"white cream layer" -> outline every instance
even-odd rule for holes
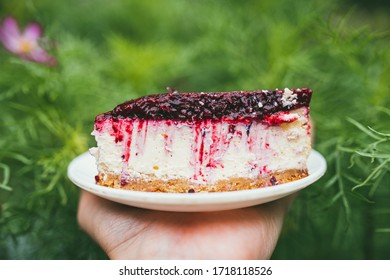
[[[277,117],[281,125],[270,125],[255,121],[251,124],[231,124],[224,122],[214,123],[208,120],[196,125],[188,123],[169,121],[155,121],[123,120],[113,123],[112,119],[105,120],[98,130],[93,131],[98,147],[89,150],[96,159],[99,173],[119,175],[125,180],[153,176],[162,180],[177,179],[187,179],[193,182],[202,183],[210,183],[231,178],[254,178],[274,172],[292,169],[306,169],[306,162],[311,149],[310,127],[308,123],[308,108],[301,108],[287,113],[283,112]]]

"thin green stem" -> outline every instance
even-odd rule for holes
[[[352,191],[356,191],[355,190],[364,186],[368,184],[368,182],[376,176],[378,172],[380,172],[390,161],[390,159],[388,159],[384,161],[373,170],[365,180],[361,183],[357,185],[352,188]]]

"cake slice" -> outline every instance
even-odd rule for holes
[[[139,191],[162,192],[202,192],[229,191],[250,189],[276,185],[300,179],[308,175],[306,162],[311,151],[311,134],[309,122],[309,106],[312,90],[306,88],[285,90],[267,90],[220,92],[181,93],[169,89],[168,93],[145,96],[119,105],[111,111],[96,116],[93,134],[97,143],[97,147],[89,150],[96,159],[98,174],[95,178],[97,184],[109,187]]]

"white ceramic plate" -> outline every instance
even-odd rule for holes
[[[326,172],[326,162],[323,156],[315,150],[313,150],[308,160],[308,166],[309,176],[299,180],[279,185],[262,188],[258,189],[218,193],[158,193],[123,190],[99,186],[95,184],[94,176],[97,174],[95,159],[87,152],[75,158],[68,167],[68,176],[73,183],[85,190],[106,199],[120,203],[132,206],[149,209],[166,211],[189,212],[214,211],[228,210],[247,207],[272,201],[283,197],[298,191],[306,187],[319,179]]]

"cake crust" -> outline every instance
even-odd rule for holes
[[[136,179],[129,181],[124,185],[121,181],[120,175],[100,174],[95,178],[97,184],[112,188],[137,191],[154,192],[182,193],[201,192],[222,192],[244,190],[255,189],[282,184],[294,181],[308,176],[308,170],[288,170],[281,172],[277,172],[271,173],[266,176],[262,176],[255,179],[245,178],[233,178],[226,180],[221,180],[213,184],[197,184],[188,180],[178,179],[164,180],[150,176],[146,179]]]

